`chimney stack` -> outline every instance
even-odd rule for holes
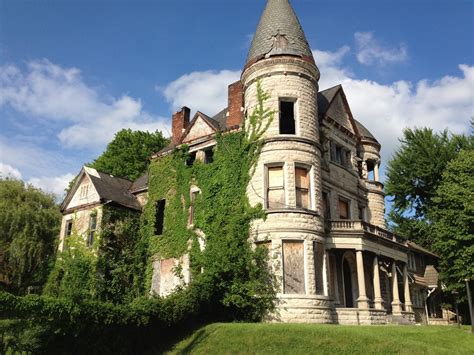
[[[184,131],[185,131],[189,124],[190,118],[190,109],[184,105],[181,110],[177,112],[172,115],[172,144],[179,144]]]
[[[243,109],[244,103],[243,90],[243,86],[240,80],[228,86],[228,103],[227,122],[226,126],[228,128],[241,125],[243,117]]]

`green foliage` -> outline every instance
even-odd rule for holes
[[[157,152],[170,142],[163,137],[162,133],[158,131],[152,133],[140,131],[133,131],[130,129],[124,129],[116,133],[115,137],[108,145],[106,149],[90,166],[102,172],[108,173],[117,176],[127,178],[133,181],[143,174],[146,170],[149,164],[149,159],[152,154]]]
[[[462,295],[466,295],[464,279],[474,280],[474,149],[461,151],[457,158],[448,163],[440,183],[433,198],[433,206],[429,214],[433,222],[433,228],[436,238],[433,244],[434,249],[441,256],[442,277],[448,287],[448,292],[456,288]]]
[[[193,281],[212,291],[212,299],[222,306],[229,318],[256,320],[261,318],[265,312],[272,309],[275,295],[273,279],[268,270],[265,255],[261,250],[254,251],[249,240],[251,220],[265,217],[261,206],[251,207],[246,196],[246,188],[260,153],[263,135],[273,119],[273,112],[263,107],[269,96],[258,83],[257,92],[258,104],[245,123],[245,128],[242,132],[217,135],[213,164],[204,164],[198,161],[191,166],[186,166],[187,148],[179,150],[152,163],[150,167],[149,202],[145,209],[142,230],[149,244],[149,258],[162,258],[179,257],[190,250],[193,274]],[[200,251],[198,237],[188,226],[191,184],[198,186],[201,191],[193,205],[195,211],[194,228],[204,233],[206,246],[203,252]],[[161,199],[166,199],[163,235],[155,235],[154,226],[156,209],[154,204]],[[151,260],[148,265],[146,289],[150,286],[151,274]]]
[[[65,298],[77,301],[82,299],[108,301],[116,303],[125,303],[140,295],[142,288],[140,284],[142,270],[146,255],[139,255],[139,251],[136,247],[139,234],[139,216],[137,212],[119,207],[105,205],[102,209],[102,218],[100,232],[91,248],[87,247],[83,236],[74,231],[66,240],[66,248],[59,254],[44,291],[45,295]]]
[[[455,158],[461,149],[472,145],[471,140],[465,136],[457,135],[449,135],[446,130],[438,134],[427,128],[405,129],[400,148],[394,154],[387,166],[387,180],[385,186],[386,193],[392,197],[393,209],[389,215],[391,222],[395,224],[395,232],[408,237],[414,241],[428,248],[432,242],[431,237],[431,227],[427,218],[427,214],[433,203],[432,200],[448,162]]]
[[[10,317],[13,321],[0,321],[0,333],[4,348],[9,348],[18,351],[31,351],[35,353],[60,354],[68,353],[119,354],[142,353],[164,343],[182,328],[199,319],[205,319],[209,306],[206,300],[210,297],[202,289],[192,286],[165,299],[151,298],[137,298],[132,303],[118,304],[86,300],[75,300],[32,295],[19,298],[5,292],[0,292],[0,318]]]
[[[52,195],[46,194],[30,185],[25,185],[22,181],[6,179],[0,179],[0,273],[7,277],[10,282],[8,289],[13,292],[24,293],[29,285],[41,286],[45,282],[50,264],[54,258],[56,247],[55,241],[59,232],[61,215]]]

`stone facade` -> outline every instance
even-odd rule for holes
[[[264,243],[269,247],[270,266],[278,282],[276,311],[267,320],[275,322],[362,324],[412,323],[434,316],[440,308],[435,301],[438,284],[432,280],[436,256],[386,230],[383,184],[379,180],[380,144],[367,128],[354,118],[341,85],[319,92],[320,73],[295,13],[287,0],[269,0],[257,30],[240,80],[228,86],[228,107],[212,117],[198,111],[190,122],[190,108],[184,107],[172,116],[172,144],[151,157],[157,159],[185,143],[194,158],[211,164],[208,154],[216,142],[214,136],[240,130],[245,116],[250,114],[257,104],[257,85],[270,95],[265,106],[274,112],[273,120],[264,135],[264,145],[246,191],[251,205],[262,204],[267,215],[266,219],[252,222],[249,240],[257,244]],[[189,265],[192,261],[186,253],[181,258],[163,259],[157,255],[153,263],[153,278],[150,293],[166,296],[175,288],[190,281]],[[103,200],[99,190],[86,204],[76,203],[75,194],[65,205],[65,222],[71,215],[78,216],[78,226],[82,233],[91,208],[99,208]],[[129,189],[139,207],[147,203],[146,186]],[[196,229],[201,248],[205,248],[205,234]],[[422,267],[411,261],[411,256],[428,261]],[[200,190],[194,185],[189,194]],[[63,220],[62,234],[66,228]]]

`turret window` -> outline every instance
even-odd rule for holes
[[[281,99],[279,103],[279,128],[280,134],[296,134],[295,113],[295,104],[294,100],[285,99],[287,100]]]
[[[296,207],[306,208],[306,209],[310,208],[310,190],[309,169],[302,167],[295,167],[295,177],[296,199]]]
[[[273,209],[277,208],[281,208],[285,207],[285,192],[284,181],[283,166],[271,166],[267,168],[267,183],[266,200],[266,204],[267,208]]]

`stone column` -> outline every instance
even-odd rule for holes
[[[379,270],[378,259],[377,255],[375,255],[373,261],[373,274],[374,296],[374,305],[375,309],[383,309],[383,299],[381,296],[380,277]]]
[[[374,180],[378,182],[379,180],[379,164],[380,163],[376,162],[374,164]]]
[[[366,295],[365,280],[365,276],[363,260],[363,254],[362,250],[356,250],[357,270],[358,286],[359,292],[359,296],[357,300],[358,304],[358,308],[366,309],[370,308],[369,307],[368,299]]]
[[[411,299],[410,294],[409,284],[408,275],[407,265],[405,262],[403,270],[404,295],[405,299],[405,311],[409,312],[413,311]]]
[[[399,298],[398,281],[396,265],[396,260],[393,260],[392,263],[392,313],[395,314],[401,314],[401,304]]]

